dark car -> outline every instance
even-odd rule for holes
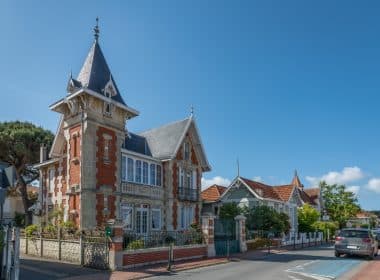
[[[372,234],[371,230],[367,229],[353,229],[350,228],[341,230],[335,240],[335,256],[339,258],[342,254],[351,255],[355,255],[366,256],[372,260],[378,253],[378,240],[375,235]]]

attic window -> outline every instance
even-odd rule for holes
[[[108,102],[105,101],[104,104],[104,114],[107,116],[111,116],[112,114],[112,104]]]
[[[189,160],[190,156],[190,144],[187,142],[185,142],[184,147],[184,158],[185,160]]]

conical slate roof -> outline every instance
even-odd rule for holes
[[[111,97],[113,100],[118,102],[124,105],[126,105],[119,91],[113,78],[104,56],[99,45],[98,40],[95,40],[89,52],[78,76],[76,80],[81,84],[81,87],[89,89],[94,91],[105,96],[104,88],[111,79],[114,86],[116,90],[116,94]]]

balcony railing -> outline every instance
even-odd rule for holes
[[[180,200],[197,201],[198,201],[198,194],[197,189],[183,188],[179,187],[178,190],[178,196]]]
[[[155,199],[163,199],[163,189],[162,187],[154,186],[149,186],[141,184],[137,184],[124,182],[122,184],[122,193],[123,193],[135,196],[140,196],[147,197]]]

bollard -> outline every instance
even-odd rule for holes
[[[172,267],[172,263],[174,258],[173,249],[173,243],[170,243],[169,248],[168,260],[168,264],[167,271],[171,271]]]

